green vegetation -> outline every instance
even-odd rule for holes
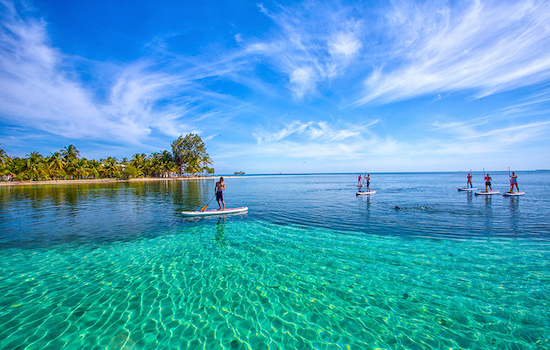
[[[206,147],[199,135],[193,134],[180,137],[172,143],[173,154],[166,150],[148,155],[135,153],[130,160],[123,158],[120,162],[117,158],[109,157],[98,160],[89,160],[80,157],[80,153],[74,145],[70,145],[57,152],[51,153],[49,157],[44,157],[37,152],[31,152],[24,158],[11,157],[0,147],[0,180],[6,181],[29,180],[95,179],[104,178],[121,178],[125,179],[141,177],[169,177],[177,173],[181,176],[190,176],[210,174],[214,173],[211,159],[206,151]]]
[[[172,153],[175,161],[178,166],[180,176],[184,173],[198,173],[202,172],[213,173],[214,169],[207,166],[212,165],[212,161],[206,151],[206,147],[199,135],[193,134],[192,133],[185,136],[186,137],[181,136],[171,144],[172,148]]]

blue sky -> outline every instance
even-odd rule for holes
[[[125,157],[170,149],[170,143],[182,134],[197,133],[204,139],[217,173],[252,173],[359,172],[489,170],[527,170],[550,169],[550,1],[302,1],[160,1],[16,1],[0,0],[0,143],[9,155],[22,157],[34,150],[45,156],[73,143],[85,158]]]

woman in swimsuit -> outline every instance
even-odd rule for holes
[[[512,175],[510,177],[510,181],[511,187],[509,193],[513,192],[514,185],[516,188],[517,192],[519,192],[519,190],[517,180],[517,176],[514,171],[513,173],[512,171]]]

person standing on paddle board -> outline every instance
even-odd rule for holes
[[[518,193],[519,191],[517,180],[517,176],[514,171],[513,173],[512,171],[512,175],[510,177],[510,181],[511,187],[509,192],[512,193],[513,191],[514,185],[516,188]]]
[[[361,180],[362,178],[360,174],[358,177],[358,186],[361,186]]]
[[[473,189],[472,181],[471,183],[472,175],[469,173],[468,172],[467,179],[467,184],[466,188],[468,188],[468,183],[471,189],[472,187]]]
[[[370,191],[370,174],[367,174],[367,176],[365,178],[366,185],[367,187],[367,191]]]
[[[223,210],[225,210],[225,204],[223,194],[223,190],[225,190],[225,185],[223,177],[220,177],[220,180],[216,183],[215,188],[216,194],[216,198],[219,206],[219,210],[222,210],[222,203],[223,205]]]
[[[492,191],[491,182],[492,178],[488,175],[490,174],[488,172],[487,175],[486,174],[484,181],[485,179],[485,192],[488,192],[487,189],[488,186],[491,191]]]

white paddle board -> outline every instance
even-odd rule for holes
[[[459,188],[458,191],[473,191],[477,190],[477,188]]]
[[[243,213],[247,211],[248,211],[248,207],[239,207],[237,208],[227,208],[224,210],[215,209],[202,211],[184,211],[182,212],[183,216],[203,216],[222,215],[238,213]]]
[[[475,192],[475,195],[493,195],[501,193],[498,191],[492,191],[484,192],[486,191],[483,191],[479,192]]]
[[[502,195],[506,196],[520,196],[525,194],[525,192],[507,192]]]
[[[355,193],[357,194],[355,195],[368,195],[376,193],[376,191],[360,191]]]

